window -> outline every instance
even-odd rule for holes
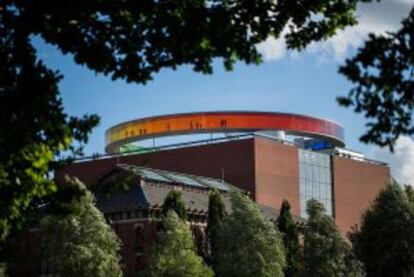
[[[141,256],[143,251],[143,230],[143,225],[141,224],[137,224],[135,225],[134,236],[134,248],[136,256]]]
[[[333,216],[332,179],[332,172],[329,155],[301,149],[299,149],[299,172],[300,202],[301,216],[306,218],[306,202],[311,199],[316,199],[324,205],[327,214]]]

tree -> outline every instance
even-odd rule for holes
[[[320,277],[343,276],[355,277],[365,276],[360,263],[354,259],[350,247],[341,236],[336,227],[332,218],[326,215],[323,205],[314,199],[310,199],[307,204],[308,219],[305,227],[304,236],[304,268],[303,275],[307,277]]]
[[[5,264],[1,263],[0,266],[0,277],[4,277],[7,276],[6,273],[6,268]]]
[[[162,213],[163,215],[167,215],[169,211],[174,211],[181,219],[186,220],[187,216],[186,209],[185,205],[181,198],[183,194],[179,191],[175,190],[171,190],[168,194],[164,200],[164,202],[162,208]]]
[[[62,208],[69,212],[65,214],[48,215],[41,221],[42,241],[42,258],[44,262],[48,263],[56,275],[63,276],[122,276],[122,272],[119,264],[119,259],[118,252],[120,248],[120,242],[117,236],[106,223],[103,215],[95,206],[95,200],[92,195],[80,181],[73,179],[66,185],[75,187],[75,189],[84,191],[84,195],[77,199],[74,199]]]
[[[346,107],[353,107],[355,112],[362,113],[372,121],[367,122],[368,132],[361,137],[362,142],[374,143],[380,146],[389,146],[392,151],[393,146],[400,135],[414,135],[413,117],[414,105],[414,44],[414,7],[407,18],[402,21],[402,28],[397,32],[380,35],[371,34],[365,44],[352,59],[348,59],[345,65],[338,70],[356,85],[347,96],[338,98],[339,103]]]
[[[332,0],[314,1],[310,0],[300,1],[285,0],[247,1],[238,0],[228,1],[184,1],[174,0],[152,1],[115,0],[105,1],[72,1],[65,3],[47,0],[33,2],[29,1],[6,0],[0,2],[0,200],[0,237],[4,239],[12,228],[20,226],[32,199],[40,198],[56,190],[54,183],[47,177],[57,164],[53,159],[63,153],[69,153],[73,156],[80,155],[81,147],[75,149],[74,145],[86,143],[88,134],[99,121],[96,115],[81,118],[69,117],[64,113],[58,87],[59,81],[63,78],[60,74],[47,68],[37,54],[31,39],[35,36],[42,38],[45,42],[55,46],[63,53],[72,55],[76,63],[81,64],[98,73],[109,75],[114,79],[124,79],[129,82],[144,83],[151,79],[153,74],[164,68],[175,68],[180,65],[189,64],[198,72],[211,73],[213,58],[222,58],[226,69],[230,70],[237,60],[257,64],[261,60],[256,45],[270,36],[279,37],[286,28],[287,45],[294,49],[302,49],[310,43],[331,37],[337,30],[356,23],[354,12],[357,0],[336,1]]]
[[[282,204],[279,217],[277,223],[278,230],[282,233],[283,239],[286,255],[286,266],[284,270],[284,277],[291,277],[298,276],[302,270],[302,266],[303,260],[301,247],[299,241],[299,230],[297,222],[293,218],[290,212],[291,205],[287,200],[283,200]]]
[[[208,216],[207,221],[206,234],[209,246],[209,255],[208,259],[214,271],[216,269],[218,261],[217,257],[218,253],[218,238],[220,225],[224,219],[225,213],[225,207],[223,202],[219,191],[215,189],[211,191],[209,195]]]
[[[414,191],[413,187],[409,185],[405,185],[405,192],[410,202],[411,201],[413,204],[414,202]]]
[[[353,232],[350,236],[352,242],[354,246],[355,252],[359,259],[364,263],[368,277],[397,276],[414,276],[414,204],[408,198],[402,187],[395,183],[391,183],[379,194],[369,209],[364,213],[360,229]]]
[[[168,211],[166,215],[162,219],[164,227],[160,233],[153,253],[151,254],[150,261],[149,275],[156,277],[209,277],[213,276],[212,270],[204,264],[202,258],[196,254],[196,247],[190,230],[186,225],[174,211]]]
[[[315,2],[310,0],[300,1],[271,1],[249,2],[237,0],[231,1],[152,1],[93,1],[85,5],[83,1],[73,1],[69,4],[58,4],[53,1],[43,1],[34,5],[34,3],[9,0],[2,4],[1,14],[5,27],[19,29],[25,36],[39,35],[48,43],[58,46],[63,53],[72,53],[77,63],[84,64],[92,70],[111,75],[113,79],[124,78],[128,81],[143,82],[150,80],[152,74],[166,67],[174,68],[182,64],[191,64],[196,71],[207,73],[212,71],[211,63],[214,57],[223,57],[226,68],[230,69],[237,59],[249,63],[257,63],[260,57],[255,46],[270,35],[279,37],[284,29],[288,26],[286,35],[288,47],[301,49],[311,42],[331,37],[336,30],[356,23],[354,16],[356,1],[339,1],[327,0]]]
[[[57,189],[47,175],[56,167],[53,163],[54,157],[62,151],[68,150],[73,153],[79,153],[80,149],[73,146],[72,142],[86,143],[89,130],[99,122],[96,116],[86,116],[82,119],[67,116],[63,111],[62,103],[59,96],[58,83],[61,78],[59,74],[48,69],[41,61],[37,60],[35,51],[30,42],[30,38],[17,26],[9,26],[14,19],[6,12],[2,2],[0,6],[0,126],[0,239],[4,239],[12,228],[21,227],[23,218],[33,198],[44,197]]]
[[[236,191],[231,192],[232,213],[224,219],[219,229],[216,274],[218,276],[259,276],[283,276],[283,271],[285,264],[285,256],[282,238],[280,234],[272,223],[264,218],[260,211],[254,202],[240,192]]]

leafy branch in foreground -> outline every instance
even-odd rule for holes
[[[380,146],[387,146],[392,150],[397,138],[402,135],[414,135],[414,129],[413,121],[414,101],[414,7],[407,18],[402,21],[402,27],[398,32],[381,35],[371,34],[356,56],[347,60],[345,65],[339,68],[339,72],[344,75],[355,84],[347,96],[338,98],[338,102],[345,107],[353,107],[355,112],[362,113],[370,120],[367,124],[368,130],[360,139],[364,142],[376,144]]]

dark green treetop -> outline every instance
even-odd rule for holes
[[[409,185],[405,185],[405,192],[410,202],[411,201],[413,204],[414,202],[414,191],[413,187]]]
[[[163,229],[158,235],[157,243],[151,254],[149,269],[146,275],[156,277],[162,277],[166,276],[171,277],[212,277],[213,273],[211,269],[204,264],[202,258],[197,256],[195,243],[190,229],[174,211],[169,210],[162,220]]]
[[[325,210],[322,204],[312,198],[307,204],[308,219],[305,227],[304,236],[304,261],[303,276],[310,277],[330,277],[334,276],[359,277],[366,276],[360,263],[354,259],[350,247],[341,236],[332,218],[325,214]]]
[[[62,201],[65,205],[60,209],[67,211],[64,213],[52,213],[43,218],[40,225],[42,233],[42,248],[41,255],[44,263],[48,263],[53,270],[53,274],[60,276],[92,276],[117,277],[122,276],[119,253],[120,247],[120,241],[112,229],[107,224],[103,214],[99,211],[95,205],[95,200],[91,192],[86,189],[85,185],[75,179],[67,181],[66,188],[82,192],[75,198],[68,202]]]
[[[254,202],[247,196],[238,191],[231,191],[232,213],[225,218],[220,226],[218,236],[217,264],[215,270],[216,275],[221,276],[235,276],[244,277],[256,276],[260,277],[269,276],[283,276],[283,271],[285,264],[285,256],[282,237],[275,227],[274,224],[264,217]]]
[[[287,200],[283,200],[281,207],[280,213],[279,217],[277,221],[277,226],[282,235],[285,248],[286,256],[286,266],[284,270],[284,277],[292,277],[299,276],[302,270],[303,259],[302,255],[302,251],[299,240],[299,227],[297,223],[292,216],[290,211],[291,207],[289,202]]]
[[[357,256],[364,263],[368,277],[397,276],[414,276],[414,203],[409,200],[403,188],[399,185],[395,183],[391,183],[379,194],[372,205],[363,216],[362,223],[359,229],[350,234],[350,238],[352,242]]]
[[[164,200],[164,202],[162,208],[162,213],[165,217],[169,211],[174,211],[181,219],[186,220],[187,216],[186,209],[185,205],[181,197],[182,197],[182,193],[180,191],[176,190],[171,190],[168,194]]]
[[[214,271],[217,265],[218,239],[220,225],[225,217],[225,207],[220,194],[219,190],[212,190],[209,195],[208,215],[207,222],[206,232],[207,238],[209,245],[209,255],[208,260]]]

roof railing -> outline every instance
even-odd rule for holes
[[[147,153],[161,151],[174,149],[194,146],[211,144],[244,139],[254,138],[256,134],[247,133],[249,134],[244,134],[232,136],[228,136],[221,138],[215,138],[200,140],[181,143],[165,145],[160,146],[134,150],[126,151],[120,153],[112,154],[103,154],[97,153],[90,156],[76,158],[74,162],[81,162],[97,160],[114,158],[118,157],[122,157],[134,154],[145,154]]]
[[[351,159],[356,161],[360,161],[368,163],[378,165],[387,166],[389,165],[385,162],[380,161],[367,158],[363,157],[355,156],[349,154],[339,153],[333,153],[334,156]]]
[[[91,161],[108,159],[120,157],[124,157],[130,155],[136,155],[149,153],[153,152],[169,150],[202,145],[206,145],[219,143],[237,140],[242,140],[249,139],[257,137],[263,138],[275,141],[285,144],[290,145],[295,145],[295,143],[291,141],[273,137],[271,136],[258,133],[249,133],[245,134],[242,134],[217,138],[213,138],[193,141],[159,146],[133,150],[125,151],[121,153],[112,154],[101,154],[97,153],[91,156],[81,157],[74,160],[75,163]],[[388,164],[384,162],[357,156],[353,156],[348,154],[339,153],[332,151],[332,155],[336,156],[365,162],[378,165],[382,165],[386,166]]]

